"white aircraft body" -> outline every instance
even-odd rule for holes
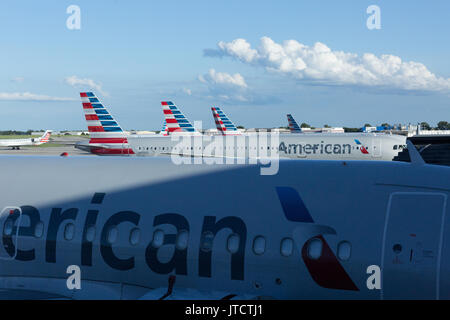
[[[20,147],[25,146],[29,146],[40,145],[48,142],[52,131],[48,130],[44,132],[44,133],[40,138],[36,138],[16,139],[1,139],[0,142],[0,147],[10,147],[13,149],[20,149]]]
[[[92,299],[222,299],[270,298],[277,299],[450,299],[450,207],[447,200],[450,194],[450,167],[425,164],[415,150],[411,163],[387,161],[315,161],[281,160],[277,175],[260,175],[261,165],[174,165],[169,158],[93,157],[36,157],[2,156],[0,162],[6,183],[1,186],[0,243],[0,297]]]
[[[80,93],[90,136],[90,141],[81,143],[76,147],[101,155],[134,155],[147,156],[180,154],[185,156],[206,157],[258,158],[273,157],[302,159],[357,160],[392,160],[406,144],[406,136],[381,134],[351,133],[277,134],[271,133],[254,133],[242,134],[218,107],[212,108],[214,118],[220,135],[203,135],[196,131],[192,125],[181,112],[172,102],[166,101],[162,102],[166,125],[161,135],[126,135],[117,122],[92,92]]]

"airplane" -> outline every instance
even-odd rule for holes
[[[450,207],[447,200],[450,194],[450,167],[426,164],[412,143],[407,141],[412,162],[372,161],[281,160],[278,174],[261,176],[261,165],[176,165],[167,157],[84,157],[0,156],[0,165],[9,184],[1,185],[0,242],[0,297],[60,299],[450,299]]]
[[[307,159],[389,160],[393,159],[406,144],[406,137],[397,135],[387,135],[359,133],[322,133],[314,135],[301,135],[279,134],[275,143],[268,134],[267,141],[260,141],[258,134],[252,133],[242,134],[219,107],[213,107],[212,110],[217,129],[224,136],[239,136],[232,139],[222,139],[217,136],[208,137],[202,136],[193,138],[189,141],[189,133],[182,130],[182,128],[176,127],[169,135],[177,134],[176,139],[169,138],[161,139],[157,137],[146,137],[130,140],[130,146],[138,156],[168,155],[181,154],[185,156],[208,157],[220,156],[250,158],[255,156],[253,151],[268,150],[263,156],[286,158]],[[180,118],[188,123],[189,128],[193,128],[190,123],[173,103],[169,101],[162,102],[163,108],[170,106],[172,111],[181,114]],[[166,121],[173,121],[168,116],[165,110]],[[180,135],[185,139],[180,139]]]
[[[281,134],[277,135],[252,133],[233,135],[224,135],[206,136],[198,132],[174,103],[170,101],[161,102],[167,127],[167,134],[153,135],[125,135],[122,129],[117,122],[92,92],[80,93],[83,104],[83,108],[91,137],[88,144],[75,146],[99,155],[145,156],[176,155],[199,157],[256,158],[273,157],[303,159],[392,160],[406,144],[406,137],[398,135],[367,133],[327,133],[298,135],[288,134]],[[223,116],[228,119],[222,112]]]
[[[51,130],[46,130],[43,135],[39,138],[35,138],[15,139],[1,139],[0,142],[0,147],[11,147],[13,151],[14,150],[19,150],[21,146],[32,146],[44,144],[48,142],[52,132]]]
[[[336,127],[312,128],[301,128],[295,120],[291,114],[287,114],[288,123],[288,127],[289,127],[291,133],[345,133],[344,128],[340,127]]]

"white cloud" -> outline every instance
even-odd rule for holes
[[[216,72],[214,69],[210,69],[207,74],[198,76],[200,81],[209,85],[227,87],[231,87],[248,88],[244,78],[238,72],[233,75],[225,72]]]
[[[3,93],[0,92],[0,100],[15,101],[71,101],[75,100],[74,98],[58,97],[54,97],[46,95],[38,94],[34,94],[29,92]]]
[[[263,37],[258,48],[254,50],[245,39],[236,39],[230,42],[219,41],[217,49],[206,49],[203,53],[207,56],[230,56],[250,65],[263,67],[269,71],[291,76],[305,83],[309,83],[329,85],[354,85],[378,88],[425,91],[450,91],[450,78],[439,77],[432,73],[422,63],[411,61],[402,61],[401,57],[385,54],[378,56],[367,52],[361,56],[357,54],[340,51],[333,51],[323,43],[318,42],[311,46],[305,45],[295,40],[288,40],[280,44],[267,37]]]
[[[87,87],[97,91],[104,95],[108,95],[107,93],[103,91],[102,86],[101,84],[91,79],[85,78],[78,78],[77,76],[73,75],[74,76],[66,77],[64,80],[66,83],[74,87]]]
[[[255,92],[248,86],[243,76],[239,73],[231,74],[224,72],[218,72],[211,68],[206,74],[198,76],[198,80],[206,86],[206,91],[197,90],[202,98],[206,98],[209,100],[214,100],[214,103],[219,102],[229,104],[267,104],[278,100],[274,97],[270,96],[265,93]]]

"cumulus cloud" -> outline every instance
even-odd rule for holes
[[[206,74],[200,75],[199,74],[198,79],[202,84],[206,85],[206,91],[202,93],[203,97],[212,100],[226,104],[267,104],[278,100],[273,97],[261,93],[257,93],[250,89],[242,75],[238,73],[232,74],[224,72],[218,72],[211,68]]]
[[[87,87],[99,92],[104,95],[108,95],[107,93],[103,91],[102,86],[101,84],[91,79],[85,78],[80,78],[74,75],[73,76],[67,77],[64,79],[65,83],[66,83],[74,87]]]
[[[215,57],[229,56],[249,65],[262,67],[269,71],[290,76],[305,83],[329,85],[355,85],[374,88],[385,88],[412,91],[439,91],[446,92],[450,91],[450,78],[439,77],[428,70],[422,63],[411,61],[404,61],[398,56],[384,54],[379,56],[369,53],[361,55],[340,51],[333,51],[325,44],[318,42],[311,46],[305,45],[295,40],[288,40],[278,44],[269,37],[263,37],[258,48],[254,49],[245,39],[236,39],[230,42],[219,41],[216,49],[204,49],[204,55]]]
[[[35,94],[28,92],[5,93],[4,93],[0,93],[0,100],[15,101],[72,101],[76,99],[72,98],[60,97],[56,97],[45,95],[39,94]]]
[[[199,80],[204,83],[211,85],[227,87],[231,87],[248,88],[244,78],[238,72],[233,75],[225,72],[217,72],[213,69],[210,69],[207,74],[199,76]]]

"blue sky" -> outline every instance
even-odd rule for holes
[[[0,129],[86,129],[78,93],[87,90],[96,92],[124,129],[159,130],[163,122],[160,100],[173,100],[191,120],[203,120],[203,127],[214,127],[210,107],[219,104],[236,124],[248,127],[277,127],[287,124],[285,113],[292,113],[298,121],[320,126],[324,124],[359,127],[366,123],[413,123],[424,121],[434,124],[441,120],[450,121],[450,21],[448,17],[450,2],[446,1],[320,1],[117,1],[4,1],[0,3],[0,28],[2,35],[0,90]],[[66,27],[67,7],[73,4],[81,8],[81,30],[70,30]],[[369,30],[366,26],[368,5],[378,5],[381,10],[381,30]],[[317,42],[323,43],[333,56],[345,52],[340,69],[322,58]],[[401,57],[402,74],[385,72],[385,66],[390,60],[380,60],[382,55]],[[292,52],[285,40],[294,40],[308,48]],[[238,38],[250,45],[245,53],[231,44]],[[293,55],[279,60],[272,60],[278,49]],[[304,67],[285,66],[301,56]],[[367,53],[374,54],[373,58],[360,60]],[[420,63],[425,69],[418,67],[409,61]],[[356,70],[347,74],[350,67]]]

